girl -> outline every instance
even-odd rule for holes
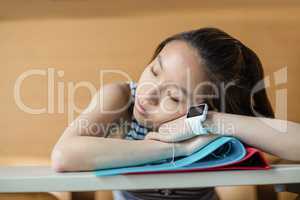
[[[272,120],[274,114],[264,88],[256,93],[251,93],[253,87],[263,79],[263,70],[260,60],[254,52],[239,41],[221,30],[214,28],[204,28],[177,34],[166,39],[157,47],[149,65],[145,69],[137,83],[131,82],[104,85],[93,98],[87,109],[67,127],[52,151],[52,166],[57,171],[82,171],[143,164],[173,157],[173,146],[176,156],[188,155],[196,151],[218,134],[224,134],[233,135],[244,142],[285,159],[300,160],[300,150],[295,138],[300,139],[294,132],[289,131],[285,134],[277,134],[278,132],[253,116],[257,113],[264,116],[263,120]],[[213,188],[189,188],[187,189],[121,191],[115,192],[115,199],[214,199],[218,198]],[[214,111],[209,112],[208,118],[205,122],[207,126],[214,126],[221,121],[226,126],[233,127],[226,130],[218,130],[207,136],[192,136],[188,127],[183,125],[188,108],[205,101]],[[106,138],[113,133],[118,133],[122,138]],[[295,124],[288,122],[288,129],[295,130]],[[173,127],[173,131],[165,131],[171,129],[161,127]],[[279,120],[271,123],[281,124]]]

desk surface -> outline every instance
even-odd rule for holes
[[[8,167],[0,167],[0,192],[44,192],[67,191],[93,191],[97,190],[134,189],[172,188],[223,186],[242,185],[280,184],[281,183],[300,183],[300,164],[292,164],[290,165],[273,165],[271,170],[239,171],[198,172],[170,174],[132,175],[122,175],[106,177],[96,177],[93,172],[59,173],[54,172],[49,166],[30,166]]]

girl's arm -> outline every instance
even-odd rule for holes
[[[63,141],[58,145],[55,148],[52,154],[52,166],[55,170],[60,172],[65,171],[84,171],[132,165],[141,164],[152,161],[169,158],[172,156],[172,143],[164,143],[159,141],[149,140],[140,140],[132,141],[120,139],[85,136],[74,136]]]
[[[209,139],[203,138],[194,139],[184,143],[174,144],[151,140],[139,140],[133,141],[120,139],[104,138],[105,130],[110,127],[113,122],[122,118],[126,119],[127,113],[127,109],[121,109],[128,104],[129,89],[124,86],[116,85],[109,85],[103,87],[93,98],[87,109],[67,127],[52,151],[52,167],[57,171],[82,171],[141,164],[164,159],[172,157],[173,153],[173,146],[175,149],[175,156],[183,156],[195,151],[201,147]],[[106,112],[117,110],[119,112]]]
[[[212,135],[228,135],[237,137],[242,141],[250,145],[258,148],[266,152],[286,160],[296,161],[300,161],[300,124],[294,122],[276,119],[246,116],[215,112],[208,112],[207,120],[202,124],[206,127],[213,128]],[[166,142],[179,142],[186,139],[196,137],[191,131],[184,121],[186,118],[186,115],[173,121],[165,123],[160,127],[158,132],[154,132],[147,135],[145,139],[152,140],[156,140]],[[200,135],[199,137],[204,137]]]
[[[300,124],[294,122],[277,119],[258,117],[244,116],[232,114],[213,112],[209,112],[208,117],[204,125],[208,127],[213,127],[214,131],[213,134],[222,134],[234,136],[238,138],[242,141],[250,145],[258,148],[266,152],[277,156],[283,159],[294,161],[300,161]]]

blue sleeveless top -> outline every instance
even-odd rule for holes
[[[143,140],[144,138],[151,129],[148,128],[143,126],[140,124],[138,122],[134,117],[132,113],[131,120],[130,129],[125,138],[125,139],[134,140]],[[131,93],[131,98],[134,105],[134,103],[135,97],[137,85],[137,83],[133,82],[129,82],[130,91]]]

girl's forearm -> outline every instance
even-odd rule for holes
[[[172,157],[173,153],[173,149],[172,144],[153,140],[127,140],[110,138],[83,136],[75,136],[68,139],[57,144],[52,153],[52,166],[57,171],[83,171],[116,167],[134,165],[155,161]],[[177,152],[178,156],[181,153]]]
[[[275,155],[284,159],[291,160],[300,161],[300,147],[299,143],[300,139],[300,125],[296,123],[288,121],[276,119],[257,117],[243,116],[231,114],[211,112],[208,117],[207,124],[205,125],[212,127],[215,131],[216,134],[222,134],[234,136],[238,138],[242,141],[250,145],[258,148],[268,153]]]

